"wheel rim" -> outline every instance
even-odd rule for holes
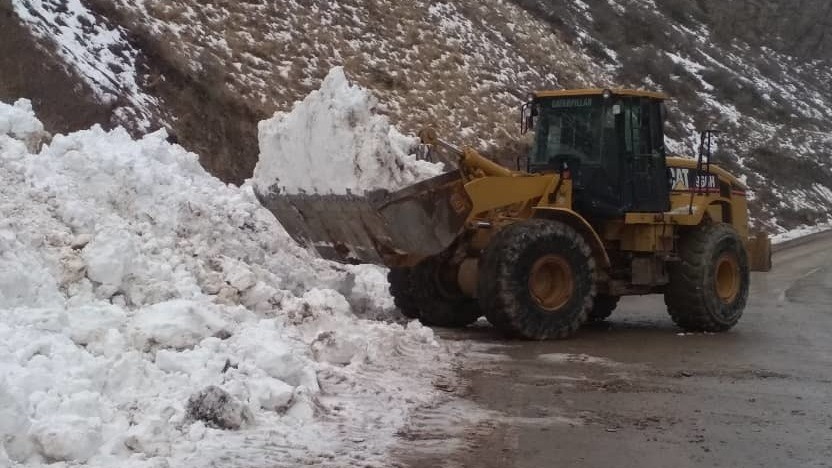
[[[563,256],[553,254],[542,257],[536,261],[532,267],[529,279],[529,290],[532,297],[539,306],[549,311],[556,311],[568,303],[572,296],[574,288],[574,283],[571,266]]]
[[[739,268],[739,264],[735,255],[728,253],[723,253],[716,262],[715,270],[716,286],[717,294],[721,301],[726,304],[732,303],[736,298],[739,293],[741,281]]]

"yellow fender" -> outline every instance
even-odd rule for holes
[[[566,208],[548,207],[539,207],[534,209],[534,217],[555,220],[565,223],[583,235],[589,244],[597,264],[600,270],[608,270],[611,266],[609,257],[601,239],[593,228],[581,215],[574,211]]]
[[[537,199],[545,192],[547,187],[551,186],[556,176],[552,175],[536,175],[521,177],[482,177],[476,178],[465,184],[465,189],[472,203],[472,207],[470,212],[469,221],[486,212],[515,204]]]

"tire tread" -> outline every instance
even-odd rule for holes
[[[721,332],[732,328],[737,322],[742,314],[748,296],[748,263],[746,254],[739,236],[731,225],[722,223],[703,226],[686,233],[680,241],[680,261],[670,267],[670,282],[664,296],[666,306],[671,317],[678,326],[689,331]],[[719,317],[717,300],[715,293],[708,285],[708,273],[712,274],[712,260],[717,253],[718,244],[726,240],[734,247],[739,259],[743,283],[737,300],[730,307],[733,315],[725,319]]]
[[[587,319],[589,310],[591,310],[596,289],[595,280],[595,266],[590,247],[578,232],[567,225],[557,221],[541,219],[531,219],[513,224],[504,228],[494,236],[480,259],[478,294],[480,305],[490,323],[507,334],[527,339],[562,339],[574,334]],[[511,268],[521,257],[525,250],[532,242],[542,238],[557,239],[572,246],[582,258],[584,273],[574,280],[579,283],[575,289],[586,291],[585,297],[580,301],[580,310],[565,323],[555,329],[536,314],[525,309],[518,301]]]

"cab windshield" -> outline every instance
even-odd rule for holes
[[[595,97],[564,97],[542,101],[538,110],[538,118],[535,141],[530,160],[531,166],[556,166],[562,160],[578,159],[585,163],[600,163],[601,158],[602,126],[602,107]]]

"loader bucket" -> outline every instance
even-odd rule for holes
[[[747,244],[747,249],[750,271],[769,272],[772,268],[772,250],[771,241],[766,234],[760,234],[749,238]]]
[[[260,202],[273,213],[292,238],[303,245],[312,246],[325,258],[345,263],[367,263],[393,265],[400,256],[427,257],[445,250],[461,232],[472,206],[458,172],[454,171],[421,182],[396,192],[381,190],[369,192],[364,196],[348,195],[289,194],[272,192],[265,195],[255,191]]]

